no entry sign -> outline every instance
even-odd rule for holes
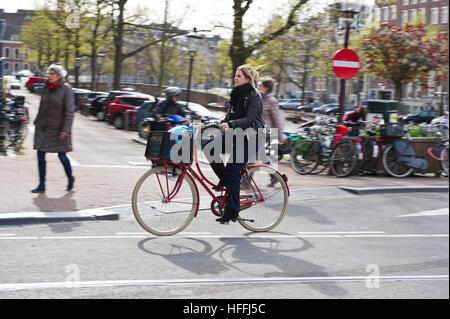
[[[344,79],[350,79],[354,77],[358,73],[360,66],[360,61],[358,56],[355,51],[348,49],[341,49],[335,53],[332,59],[332,66],[333,70],[337,77]]]

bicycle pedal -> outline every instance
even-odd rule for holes
[[[256,220],[252,219],[245,219],[239,218],[240,221],[254,222]]]

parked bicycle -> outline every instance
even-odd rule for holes
[[[370,124],[376,124],[369,121],[361,121],[357,123],[351,122],[344,122],[344,124],[350,127],[348,135],[343,138],[337,143],[334,146],[330,156],[330,169],[333,174],[338,177],[346,177],[354,174],[358,174],[362,175],[370,171],[376,167],[376,162],[379,152],[379,148],[378,143],[382,140],[379,138],[375,138],[376,133],[368,128]]]
[[[197,145],[192,141],[198,138],[193,135],[212,127],[218,128],[217,123],[210,123],[199,130],[193,131],[191,126],[181,126],[176,128],[178,132],[182,130],[192,147],[189,159],[186,163],[175,163],[170,158],[170,150],[177,141],[169,139],[171,132],[150,131],[145,157],[157,165],[145,173],[137,182],[132,194],[132,207],[135,218],[144,229],[152,234],[162,236],[173,235],[185,229],[198,213],[200,206],[200,201],[197,180],[211,197],[210,209],[215,216],[222,216],[228,194],[227,189],[214,184],[203,175],[197,157]],[[286,175],[280,173],[268,165],[247,163],[241,172],[240,211],[240,217],[237,221],[245,228],[251,231],[258,232],[268,231],[279,225],[286,213],[289,197],[289,189]],[[218,197],[213,191],[221,192]],[[182,135],[177,137],[181,139]]]
[[[385,128],[386,136],[391,139],[390,143],[384,148],[382,156],[382,163],[383,167],[389,175],[400,178],[409,176],[415,171],[425,171],[429,166],[429,158],[433,158],[439,161],[443,172],[448,176],[449,172],[448,167],[448,153],[449,141],[447,138],[443,138],[441,134],[437,134],[434,145],[430,147],[422,154],[418,154],[413,147],[409,130],[406,130],[406,139],[403,139],[404,133],[403,125],[394,125],[390,123]]]
[[[335,120],[327,120],[321,121],[317,125],[304,129],[305,133],[310,138],[295,144],[291,153],[291,166],[293,170],[300,174],[317,174],[323,172],[329,165],[329,159],[333,145],[339,142],[349,131],[348,127],[341,125],[336,125]]]

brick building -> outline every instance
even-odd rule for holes
[[[5,73],[15,73],[24,70],[29,70],[34,71],[34,66],[28,61],[31,50],[25,47],[23,42],[18,39],[22,28],[33,14],[35,10],[19,10],[14,13],[4,12],[4,10],[0,8],[0,55],[5,58]]]
[[[408,23],[422,22],[426,25],[435,27],[439,32],[448,33],[449,21],[448,0],[377,0],[374,12],[374,21],[380,23],[385,23],[400,26]],[[444,106],[444,110],[448,111],[448,101],[449,81],[447,80],[440,83],[435,83],[432,79],[432,74],[430,74],[429,89],[423,89],[419,87],[415,89],[411,83],[404,88],[403,98],[402,102],[409,106],[409,111],[417,111],[426,108],[432,107],[437,108],[438,104],[443,102]],[[379,87],[388,88],[387,83],[378,83]]]

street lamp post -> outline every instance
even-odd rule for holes
[[[350,28],[351,24],[353,21],[352,20],[355,14],[359,13],[359,11],[357,11],[351,7],[343,9],[341,11],[346,18],[348,18],[346,25],[346,29],[344,41],[344,48],[347,49],[349,44],[349,40]],[[339,113],[338,122],[341,123],[345,111],[344,107],[345,97],[345,88],[346,80],[341,78],[340,83],[339,108]]]
[[[96,56],[97,73],[96,80],[96,85],[95,89],[98,91],[99,90],[100,74],[101,68],[103,64],[104,60],[104,54],[98,53]]]
[[[187,105],[190,101],[190,94],[191,86],[192,74],[194,59],[198,51],[201,44],[201,40],[203,39],[203,36],[197,33],[197,29],[195,27],[192,32],[186,35],[188,39],[188,44],[189,66],[188,80],[187,89],[187,94],[186,99]]]
[[[81,65],[82,59],[83,58],[77,57],[75,59],[75,87],[78,88],[79,84],[79,69]]]

